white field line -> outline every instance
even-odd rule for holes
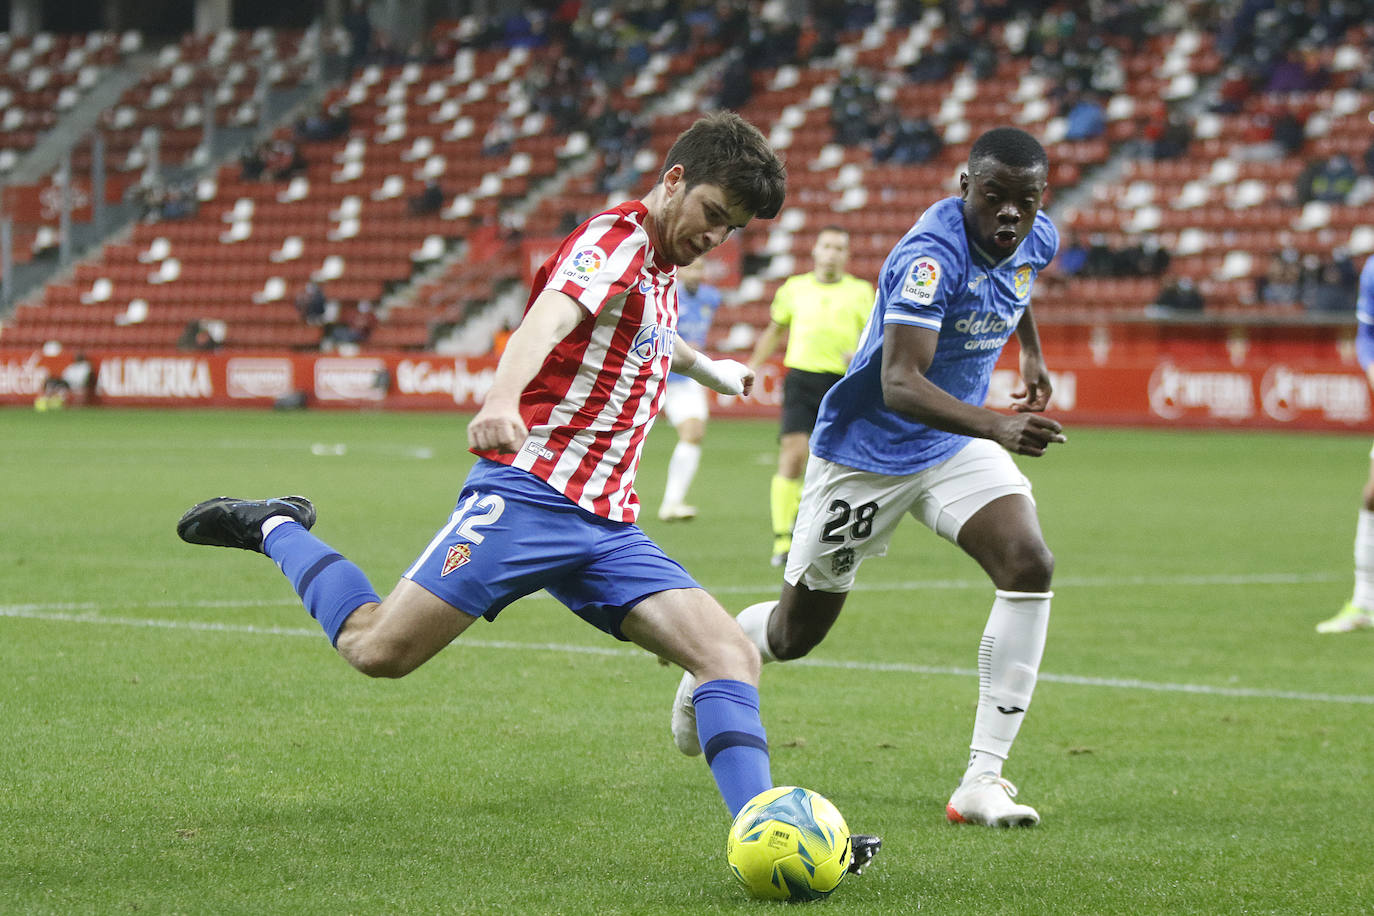
[[[96,603],[31,603],[27,604],[0,605],[0,618],[19,618],[54,622],[255,635],[321,638],[322,632],[316,627],[266,627],[258,625],[172,619],[106,616],[107,607]],[[1154,682],[1125,678],[1105,678],[1040,672],[1039,681],[1079,686],[1191,694],[1244,699],[1284,700],[1344,704],[1374,705],[1374,695],[1345,695],[1239,687]],[[555,643],[532,643],[470,638],[461,640],[458,645],[482,649],[631,658],[643,657],[646,653],[636,648],[600,647]],[[977,677],[977,670],[969,668],[805,658],[791,664],[818,668],[885,673]],[[300,607],[291,601],[203,601],[199,602],[158,602],[121,606],[133,610],[184,608]]]

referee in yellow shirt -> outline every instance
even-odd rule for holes
[[[788,338],[784,359],[785,368],[778,466],[770,490],[771,521],[774,536],[772,566],[785,566],[800,501],[809,441],[823,396],[844,373],[875,301],[872,283],[845,273],[849,252],[849,232],[833,225],[821,228],[812,251],[813,271],[788,278],[779,288],[770,307],[770,323],[758,339],[749,364],[757,371],[774,351],[785,333]]]

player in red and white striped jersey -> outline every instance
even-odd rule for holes
[[[542,588],[610,635],[630,640],[695,674],[712,715],[701,734],[713,775],[732,815],[772,782],[766,741],[758,714],[757,657],[726,611],[634,524],[639,508],[633,483],[645,438],[663,399],[663,385],[671,368],[727,394],[749,393],[753,373],[733,360],[714,361],[677,339],[676,269],[714,248],[756,216],[772,218],[782,206],[785,170],[760,133],[736,115],[722,112],[699,120],[674,142],[655,186],[646,197],[597,214],[569,235],[536,275],[524,318],[509,339],[482,407],[467,429],[470,447],[479,457],[460,494],[458,510],[392,594],[433,626],[409,616],[396,620],[412,633],[428,634],[431,655],[478,616],[494,617],[508,602]],[[382,623],[362,630],[373,645],[389,623],[384,606]],[[346,626],[338,644],[344,649],[349,632]]]
[[[756,217],[773,218],[784,202],[785,169],[760,132],[732,112],[702,117],[675,140],[654,187],[644,198],[598,214],[573,232],[539,271],[524,318],[509,338],[482,408],[468,426],[469,445],[478,458],[459,495],[455,511],[387,598],[380,600],[361,571],[314,535],[315,509],[304,497],[259,501],[222,498],[201,503],[184,514],[177,531],[189,542],[263,551],[277,563],[345,660],[370,676],[403,677],[439,651],[481,617],[492,619],[514,600],[544,588],[590,624],[685,668],[699,684],[694,695],[700,743],[732,817],[755,795],[772,786],[768,749],[758,709],[759,654],[731,616],[634,523],[638,509],[633,482],[646,434],[662,402],[665,379],[671,368],[725,394],[749,393],[753,373],[733,360],[712,360],[677,339],[676,267],[693,262]]]
[[[675,347],[677,310],[674,264],[656,252],[645,224],[648,211],[643,201],[626,202],[589,220],[567,238],[536,274],[530,307],[544,295],[571,300],[578,323],[553,348],[540,371],[522,393],[518,413],[528,433],[516,451],[475,450],[481,455],[536,475],[584,509],[615,521],[634,521],[640,505],[632,485],[648,428],[661,404],[664,383]],[[551,371],[559,367],[575,367],[575,372]]]

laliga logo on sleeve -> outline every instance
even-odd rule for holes
[[[606,260],[604,253],[598,248],[591,246],[579,250],[568,259],[561,271],[562,275],[584,285],[588,283],[592,278],[602,267]]]
[[[918,303],[927,305],[933,303],[942,273],[939,264],[934,259],[927,257],[918,257],[913,263],[905,279],[902,290],[902,296]]]

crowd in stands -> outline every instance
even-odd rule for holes
[[[127,192],[127,198],[138,206],[138,217],[142,222],[151,223],[167,220],[179,220],[194,216],[199,206],[193,181],[166,182],[157,180],[151,180],[132,185]]]
[[[1317,313],[1353,312],[1358,286],[1359,268],[1347,250],[1338,247],[1327,260],[1315,254],[1303,255],[1291,247],[1273,252],[1263,275],[1256,280],[1256,300],[1265,305],[1282,306],[1299,304],[1307,311]]]
[[[1113,153],[1127,158],[1182,165],[1198,161],[1200,113],[1244,120],[1245,128],[1225,154],[1243,162],[1307,162],[1295,179],[1290,172],[1272,190],[1273,200],[1295,210],[1309,203],[1348,206],[1374,197],[1374,141],[1361,152],[1318,150],[1310,133],[1313,108],[1297,104],[1259,104],[1277,94],[1288,99],[1340,86],[1374,92],[1374,41],[1364,39],[1365,66],[1337,72],[1328,51],[1354,28],[1373,35],[1360,4],[1235,0],[1225,3],[1108,0],[1028,5],[999,0],[940,3],[947,18],[915,61],[896,66],[871,57],[858,66],[838,66],[832,59],[864,28],[882,19],[907,30],[930,12],[928,2],[811,2],[802,18],[790,14],[788,5],[730,0],[653,0],[630,5],[547,4],[435,29],[426,40],[402,50],[368,18],[366,2],[350,2],[345,17],[348,73],[409,62],[449,64],[459,49],[527,48],[537,52],[505,88],[503,98],[521,99],[544,120],[542,131],[563,137],[583,133],[594,156],[591,177],[598,193],[636,196],[664,150],[653,148],[655,111],[629,88],[657,54],[701,53],[708,62],[699,107],[745,108],[766,92],[769,76],[780,67],[821,62],[835,74],[829,85],[827,140],[867,157],[865,164],[907,166],[941,162],[964,143],[935,112],[895,103],[898,88],[942,84],[961,74],[995,82],[1010,62],[1043,81],[1043,97],[1069,143],[1109,139]],[[1204,278],[1171,274],[1178,265],[1163,232],[1076,231],[1065,221],[1061,252],[1052,270],[1061,278],[1156,280],[1154,305],[1167,314],[1205,311],[1217,298]],[[1360,254],[1342,249],[1348,230],[1324,254],[1289,246],[1255,258],[1255,270],[1241,278],[1258,306],[1298,306],[1317,314],[1351,311]],[[1127,91],[1134,60],[1159,37],[1190,28],[1211,35],[1223,65],[1205,88],[1195,75],[1191,95],[1139,98],[1130,135],[1113,134],[1109,103]],[[245,148],[239,162],[244,180],[280,182],[308,174],[312,144],[329,144],[371,126],[335,99]],[[333,301],[318,282],[295,299],[303,324],[319,328],[325,346],[366,343],[380,317],[368,299]],[[146,222],[194,217],[198,201],[192,187],[147,185],[135,191]],[[526,130],[512,107],[477,125],[482,155],[499,165],[518,149]],[[401,202],[413,217],[434,217],[444,209],[455,184],[452,175],[410,181]],[[485,224],[512,246],[521,241],[524,215],[507,209],[454,224],[454,234]],[[589,215],[580,207],[563,212],[560,233]],[[455,322],[472,314],[466,303],[455,311]]]

